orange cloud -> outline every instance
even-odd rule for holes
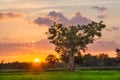
[[[1,12],[0,15],[0,19],[7,18],[14,18],[23,17],[23,14],[10,12]]]
[[[6,22],[10,20],[13,20],[17,18],[21,18],[25,17],[25,14],[12,12],[0,12],[0,22]]]

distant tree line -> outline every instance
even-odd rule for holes
[[[75,64],[81,66],[86,67],[90,66],[88,67],[93,66],[114,66],[112,67],[116,66],[120,66],[120,49],[117,48],[116,51],[116,57],[109,57],[108,54],[102,53],[98,55],[91,55],[90,53],[83,55],[80,54],[80,53],[76,55],[75,56],[75,61],[74,59]],[[69,60],[69,55],[65,54],[62,54],[60,57],[60,61],[61,61],[67,64]],[[51,58],[48,54],[47,59],[49,56],[49,60],[46,60],[50,63],[51,63],[52,57]],[[53,65],[58,62],[56,61],[56,59],[55,61],[52,62],[54,62]],[[55,60],[55,57],[53,54],[54,57],[53,57]]]
[[[54,55],[53,54],[49,54],[46,58],[46,60],[45,58],[46,62],[37,63],[27,62],[17,62],[19,61],[8,63],[4,63],[4,60],[1,61],[0,66],[0,70],[5,69],[14,69],[29,70],[39,70],[43,69],[44,70],[49,70],[47,69],[52,68],[54,70],[56,68],[65,68],[65,67],[67,64],[69,59],[68,55],[61,55],[59,59]],[[84,55],[78,54],[75,56],[75,60],[74,61],[76,65],[76,66],[83,67],[112,67],[114,69],[115,67],[119,67],[120,65],[120,49],[116,49],[116,57],[109,57],[107,54],[103,53],[102,53],[98,55],[92,55],[89,53]]]
[[[0,69],[29,69],[31,64],[31,63],[26,62],[22,62],[22,63],[17,61],[8,63],[5,63],[2,61],[1,60]]]

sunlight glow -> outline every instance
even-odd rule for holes
[[[40,59],[39,58],[35,58],[34,61],[34,63],[40,63]]]

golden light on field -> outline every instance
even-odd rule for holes
[[[39,58],[35,58],[34,61],[34,63],[40,63],[40,59]]]

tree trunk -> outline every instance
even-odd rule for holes
[[[68,69],[70,71],[74,71],[75,70],[74,59],[74,55],[73,54],[69,54],[69,58]]]

